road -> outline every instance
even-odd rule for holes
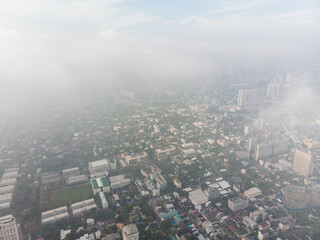
[[[300,140],[296,135],[293,130],[290,130],[286,124],[278,117],[276,117],[279,122],[281,125],[285,130],[291,139],[295,144],[301,144],[301,141]]]

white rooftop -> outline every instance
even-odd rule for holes
[[[111,185],[112,183],[119,182],[125,179],[124,175],[122,173],[121,175],[113,176],[109,178],[110,180]]]
[[[107,165],[109,164],[107,160],[108,159],[101,159],[103,160],[99,160],[91,162],[90,163],[92,167],[96,167],[100,166]]]
[[[130,234],[138,233],[138,230],[136,225],[134,224],[131,224],[124,226],[122,230],[125,236],[132,235]]]
[[[259,188],[255,187],[254,187],[252,188],[251,188],[245,191],[246,194],[250,195],[261,194],[261,190]]]
[[[218,182],[217,184],[219,184],[222,189],[226,189],[230,187],[229,183],[223,180],[223,181]]]
[[[186,149],[188,150],[183,150],[183,153],[186,155],[192,155],[196,153],[194,149]]]
[[[200,204],[204,203],[208,201],[208,197],[205,194],[201,189],[196,189],[198,190],[195,190],[191,192],[189,192],[190,199],[191,197],[194,201],[195,202]]]

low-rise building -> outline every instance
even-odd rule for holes
[[[251,188],[245,191],[244,194],[247,198],[253,198],[261,195],[262,193],[262,192],[259,188],[255,187],[254,187],[252,188]]]
[[[135,164],[145,160],[148,160],[148,154],[145,152],[141,152],[143,153],[133,154],[132,154],[128,156],[126,156],[126,163],[129,165]]]
[[[269,237],[269,232],[266,230],[260,230],[258,233],[258,239],[261,240],[267,240]]]
[[[60,240],[64,240],[67,236],[67,235],[71,233],[71,229],[66,229],[68,230],[61,229],[60,232]]]
[[[158,188],[161,190],[166,188],[167,184],[167,182],[163,176],[159,174],[159,175],[156,176],[155,179],[157,187]]]
[[[180,180],[176,178],[173,180],[174,185],[178,188],[182,188],[182,185]]]
[[[80,174],[82,175],[71,176],[66,179],[66,184],[69,185],[73,185],[87,182],[88,180],[88,176],[85,174]]]
[[[4,193],[6,194],[1,194],[0,197],[0,204],[3,203],[10,202],[12,199],[12,193]]]
[[[2,179],[0,182],[0,187],[8,186],[11,185],[15,185],[17,181],[16,178],[11,178],[13,179]]]
[[[51,224],[59,221],[65,219],[69,218],[69,216],[68,212],[63,213],[59,214],[58,214],[51,217],[46,218],[42,219],[42,223],[43,225],[47,224]]]
[[[52,172],[50,173],[43,173],[41,176],[41,183],[44,185],[51,185],[51,184],[53,185],[60,184],[61,180],[60,175],[59,173]]]
[[[93,198],[91,199],[90,199],[83,201],[72,204],[71,207],[72,213],[74,217],[79,216],[87,212],[91,211],[91,209],[93,209],[97,208],[97,205],[95,203]]]
[[[5,168],[5,173],[15,172],[19,172],[19,168],[7,168],[6,170]]]
[[[128,186],[130,183],[130,179],[125,179],[124,175],[120,174],[122,175],[113,176],[109,178],[111,187],[113,189],[117,189]]]
[[[147,165],[143,166],[140,167],[140,171],[142,175],[148,178],[150,178],[150,180],[154,180],[156,175],[161,174],[161,169],[156,166],[152,164],[151,165]]]
[[[75,176],[80,175],[80,171],[78,167],[76,167],[74,168],[66,169],[62,171],[63,178],[66,180],[68,180],[66,179],[72,176]]]
[[[200,189],[199,189],[189,192],[189,199],[192,204],[196,206],[199,205],[203,204],[207,202],[208,202],[208,198],[204,192]]]
[[[9,202],[0,203],[0,209],[9,209],[10,207],[10,202],[8,201]]]
[[[0,187],[0,194],[12,193],[14,188],[14,185],[8,185],[10,186]]]
[[[122,236],[123,240],[139,240],[139,232],[137,227],[136,224],[130,224],[125,226],[124,226],[122,230]]]
[[[102,208],[104,209],[108,208],[108,202],[105,196],[104,192],[100,192],[99,195],[101,200]]]
[[[118,233],[113,233],[109,234],[103,237],[102,240],[120,240],[121,239],[121,235]]]
[[[225,139],[218,139],[217,142],[220,146],[225,147],[229,147],[229,141]]]
[[[57,215],[61,213],[67,212],[67,206],[62,206],[64,207],[61,207],[50,210],[42,212],[41,217],[43,218],[47,218],[52,216]]]
[[[17,178],[18,176],[18,171],[14,171],[10,172],[5,172],[2,177],[2,179],[5,179],[3,180],[8,179]]]
[[[155,150],[155,155],[158,160],[164,159],[164,158],[172,156],[176,154],[177,154],[177,149],[175,147],[171,146],[169,146],[159,149]]]
[[[103,159],[101,160],[90,162],[88,163],[89,167],[89,172],[90,170],[91,175],[96,176],[102,176],[106,173],[105,172],[110,170],[110,166],[108,161],[107,159]]]
[[[61,220],[69,217],[68,211],[66,206],[62,207],[61,207],[54,209],[48,211],[42,212],[41,216],[43,225],[46,224],[54,223]]]
[[[105,177],[100,177],[102,178],[96,178],[91,180],[91,183],[93,190],[94,195],[100,192],[110,192],[110,186],[107,181]]]
[[[249,228],[252,230],[254,230],[258,228],[258,225],[254,220],[247,216],[246,215],[243,219],[243,223]]]
[[[82,175],[72,176],[67,178],[66,180],[66,184],[69,185],[73,185],[81,183],[84,183],[88,181],[88,176],[85,174],[80,174]]]
[[[242,210],[248,207],[249,205],[249,199],[242,197],[234,197],[236,198],[232,198],[228,199],[228,207],[233,211],[237,211]]]
[[[149,192],[141,182],[142,181],[137,180],[136,179],[135,184],[137,187],[139,191],[142,196],[146,196],[149,195]]]
[[[117,168],[117,160],[115,159],[108,159],[109,164],[110,166],[110,170],[115,171]]]
[[[196,156],[196,151],[192,148],[190,149],[182,150],[183,155],[186,157],[192,158],[192,157]]]

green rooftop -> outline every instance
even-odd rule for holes
[[[101,181],[103,185],[103,187],[109,186],[108,181],[107,183],[106,178],[102,177],[104,178],[100,178]]]
[[[95,180],[97,179],[94,179],[91,181],[94,189],[100,188],[98,186],[98,185],[97,181]]]
[[[162,214],[161,217],[164,221],[165,220],[169,218],[172,218],[173,217],[176,223],[177,224],[183,221],[180,215],[177,211],[173,211],[165,214]]]
[[[104,187],[109,186],[109,185],[105,177],[100,177],[102,178],[98,178],[91,180],[92,184],[94,189],[98,189],[99,187],[98,181],[100,180],[102,185],[102,187]]]

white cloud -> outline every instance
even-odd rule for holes
[[[102,31],[99,33],[98,32],[98,36],[103,37],[112,37],[116,35],[115,31],[112,29],[109,29]]]
[[[219,14],[223,13],[234,12],[236,11],[249,9],[263,3],[268,2],[265,0],[261,0],[263,1],[252,1],[246,2],[239,4],[230,4],[230,5],[226,7],[215,11],[210,14]]]

